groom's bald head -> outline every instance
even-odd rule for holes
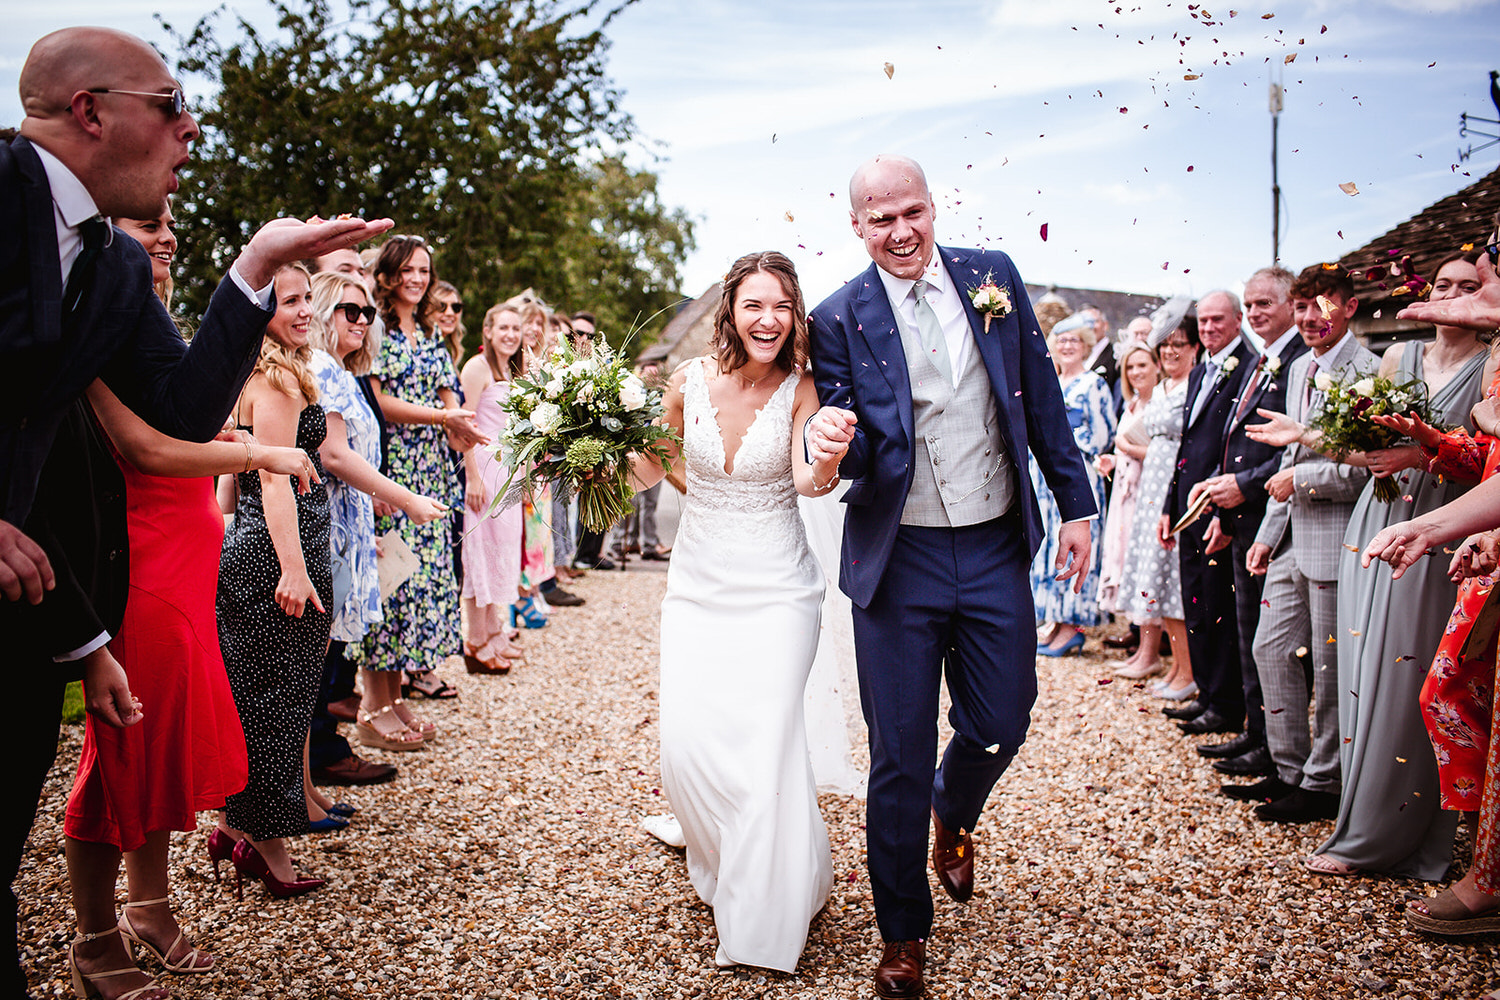
[[[851,177],[849,191],[851,210],[856,212],[876,194],[889,194],[896,191],[917,192],[931,200],[923,168],[914,160],[901,154],[877,154],[860,165]]]

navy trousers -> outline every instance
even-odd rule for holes
[[[1010,515],[983,524],[956,529],[901,526],[881,584],[868,607],[852,609],[863,714],[868,725],[872,761],[867,804],[867,856],[878,925],[886,941],[924,939],[930,934],[934,911],[926,873],[931,809],[951,831],[974,829],[990,791],[1024,741],[1036,693],[1034,613],[1028,574],[1030,559],[1018,516]],[[945,675],[953,706],[948,717],[955,731],[936,774],[940,685]]]

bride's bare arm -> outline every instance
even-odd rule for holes
[[[678,440],[666,442],[664,446],[669,466],[675,467],[681,456],[681,440],[684,424],[684,403],[683,388],[686,376],[685,367],[679,367],[670,378],[662,399],[665,411],[659,422],[675,431]],[[667,469],[659,464],[655,457],[633,454],[631,468],[632,480],[638,491],[647,489],[664,479]]]
[[[842,442],[832,446],[833,450],[827,453],[820,453],[816,460],[809,463],[802,430],[810,418],[820,410],[815,385],[810,378],[805,378],[798,384],[794,403],[790,446],[794,485],[800,494],[811,497],[823,496],[837,484],[839,465],[848,448],[848,442]],[[852,412],[839,410],[852,423],[856,418]]]

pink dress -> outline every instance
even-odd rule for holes
[[[464,569],[462,596],[474,600],[477,605],[506,607],[516,600],[522,565],[523,510],[520,503],[504,509],[477,513],[465,506],[462,554]],[[473,407],[479,431],[497,443],[506,422],[506,416],[500,405],[509,394],[509,383],[497,380],[485,389]],[[486,504],[490,503],[511,474],[489,447],[481,446],[474,450],[484,487]]]
[[[1101,609],[1108,612],[1123,611],[1125,603],[1119,593],[1130,529],[1135,512],[1137,495],[1142,471],[1142,463],[1120,451],[1117,446],[1114,453],[1116,458],[1111,496],[1103,530],[1099,600]],[[1149,435],[1144,431],[1143,416],[1146,402],[1136,398],[1122,416],[1116,432],[1116,441],[1125,438],[1139,445],[1149,444]]]

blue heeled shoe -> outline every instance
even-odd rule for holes
[[[337,802],[330,806],[326,811],[331,815],[337,816],[346,819],[352,818],[358,810],[356,806],[343,802]]]
[[[336,832],[341,831],[348,827],[350,820],[330,813],[321,819],[309,822],[308,833]]]
[[[1038,649],[1037,656],[1060,657],[1069,655],[1075,651],[1081,649],[1085,644],[1086,640],[1083,632],[1076,632],[1071,638],[1060,647],[1054,648],[1047,646]]]
[[[521,601],[512,604],[509,609],[510,627],[517,627],[518,621],[530,630],[545,627],[548,623],[547,616],[537,608],[536,603],[532,597],[528,597]]]

